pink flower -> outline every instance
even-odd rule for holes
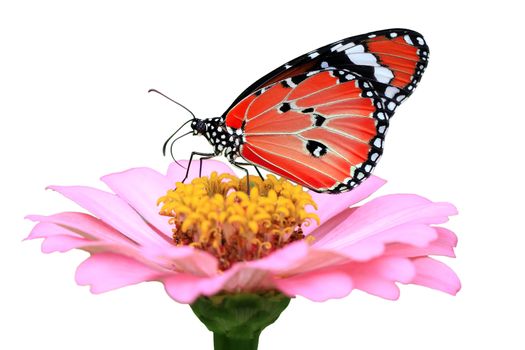
[[[78,186],[49,186],[92,213],[65,212],[47,216],[30,215],[29,219],[38,222],[27,239],[43,238],[42,251],[48,253],[57,251],[64,252],[74,248],[85,250],[91,254],[77,269],[76,280],[79,285],[90,285],[92,293],[100,293],[145,281],[160,281],[173,299],[182,303],[192,303],[201,295],[211,296],[222,291],[255,291],[276,289],[290,296],[301,295],[314,301],[345,297],[355,288],[391,300],[399,298],[398,282],[405,284],[416,284],[454,294],[460,289],[460,283],[454,272],[443,263],[430,257],[431,255],[453,257],[456,240],[454,233],[437,225],[446,222],[449,216],[457,214],[455,207],[448,203],[436,203],[414,194],[397,194],[378,197],[360,206],[354,206],[369,196],[386,182],[373,176],[353,191],[338,195],[310,194],[318,206],[317,214],[321,221],[320,227],[313,224],[303,228],[304,234],[315,236],[315,241],[299,240],[285,246],[260,259],[235,263],[222,272],[217,258],[205,251],[188,246],[176,246],[172,238],[172,228],[167,217],[160,215],[157,200],[183,178],[185,169],[172,165],[165,176],[149,168],[137,168],[105,176],[101,179],[114,193]],[[233,173],[224,163],[208,160],[203,163],[203,177],[215,172],[222,173]],[[198,164],[192,164],[189,179],[197,176]]]

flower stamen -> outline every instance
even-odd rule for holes
[[[170,217],[169,222],[173,226],[173,239],[176,245],[188,245],[209,252],[218,258],[220,270],[227,270],[234,262],[255,260],[262,258],[290,243],[305,238],[301,228],[310,224],[313,219],[319,224],[319,219],[317,215],[308,211],[304,208],[309,205],[316,209],[316,205],[309,194],[299,185],[295,185],[284,179],[278,179],[272,175],[263,180],[257,177],[250,177],[250,190],[248,195],[246,178],[240,179],[230,174],[218,174],[214,172],[208,177],[196,178],[189,184],[178,182],[175,188],[159,199],[158,204],[162,203],[160,214]],[[305,237],[310,241],[310,237]]]

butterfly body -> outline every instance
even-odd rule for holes
[[[396,109],[415,89],[426,67],[428,58],[428,47],[420,33],[405,29],[391,29],[361,35],[341,40],[307,53],[279,67],[254,83],[241,94],[220,118],[192,120],[193,135],[204,135],[214,148],[214,153],[192,153],[207,158],[223,154],[235,166],[250,164],[275,173],[318,192],[337,193],[352,190],[368,177],[382,154],[384,141],[389,122]]]
[[[210,118],[206,119],[196,119],[192,121],[191,125],[194,135],[203,135],[214,148],[213,156],[224,155],[230,162],[235,163],[237,158],[240,156],[240,149],[243,142],[243,132],[242,128],[232,128],[226,125],[225,121],[221,118]]]

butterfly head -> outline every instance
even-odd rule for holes
[[[193,135],[204,135],[207,129],[207,123],[203,120],[195,118],[196,119],[193,119],[191,123],[191,127],[193,132]]]

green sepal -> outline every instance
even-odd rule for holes
[[[196,315],[214,335],[215,350],[256,350],[259,336],[263,329],[277,320],[282,311],[289,305],[290,298],[278,292],[271,291],[262,293],[246,293],[220,294],[210,297],[201,297],[191,304],[191,308]]]

